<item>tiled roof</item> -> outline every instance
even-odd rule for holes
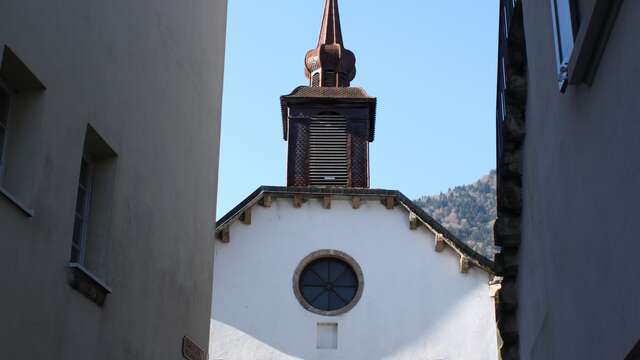
[[[283,98],[310,98],[314,97],[333,98],[344,98],[365,99],[375,101],[375,97],[370,97],[364,89],[359,87],[317,87],[299,86],[288,95],[283,96]]]
[[[339,103],[343,102],[354,103],[363,103],[368,104],[370,110],[369,141],[374,141],[375,135],[376,112],[377,98],[369,96],[363,88],[355,87],[319,87],[299,86],[287,95],[281,96],[281,104],[283,131],[283,138],[287,140],[287,126],[288,114],[287,109],[289,103],[299,102],[322,102]]]

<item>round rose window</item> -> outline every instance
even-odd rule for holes
[[[297,274],[296,295],[303,306],[311,311],[325,315],[336,315],[349,310],[354,305],[362,291],[362,277],[361,272],[354,260],[344,254],[332,251],[330,255],[315,254],[318,256],[312,256],[301,263]]]

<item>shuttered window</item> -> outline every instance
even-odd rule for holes
[[[320,115],[312,117],[309,127],[309,181],[310,185],[321,186],[348,186],[348,171],[347,136],[346,121],[344,117],[336,114],[334,115]]]

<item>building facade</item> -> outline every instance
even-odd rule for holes
[[[374,141],[377,99],[368,95],[364,89],[350,86],[355,76],[356,56],[343,45],[337,0],[327,0],[317,47],[306,54],[305,67],[309,85],[296,88],[292,93],[281,97],[283,135],[288,144],[287,187],[261,187],[217,222],[214,262],[214,280],[210,346],[212,359],[429,359],[492,360],[498,358],[498,339],[495,316],[493,263],[468,247],[398,191],[369,188],[369,144]]]
[[[405,360],[426,359],[493,360],[499,358],[494,300],[490,283],[493,277],[488,262],[458,245],[454,237],[398,192],[374,189],[348,189],[263,187],[220,221],[220,231],[229,231],[215,246],[213,304],[210,347],[212,359],[384,359]],[[355,275],[341,274],[350,267]]]
[[[635,200],[639,198],[640,173],[637,165],[640,154],[637,90],[640,79],[638,56],[640,49],[639,3],[635,1],[569,0],[521,1],[502,0],[501,12],[497,115],[498,143],[498,218],[495,228],[496,244],[503,248],[496,260],[500,274],[504,276],[498,311],[499,325],[505,344],[502,351],[503,359],[638,359],[640,351],[634,349],[640,337],[640,291],[636,285],[640,273],[635,255],[640,248],[633,224],[638,213]]]
[[[15,359],[150,359],[205,358],[208,342],[211,299],[213,246],[221,101],[226,23],[226,1],[196,0],[180,5],[170,1],[87,1],[46,2],[30,0],[0,2],[0,260],[2,264],[0,308],[0,358]]]

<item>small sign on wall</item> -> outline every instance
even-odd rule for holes
[[[184,336],[182,340],[182,355],[185,359],[190,360],[207,360],[206,353],[201,347],[196,344],[196,343],[186,336]]]

